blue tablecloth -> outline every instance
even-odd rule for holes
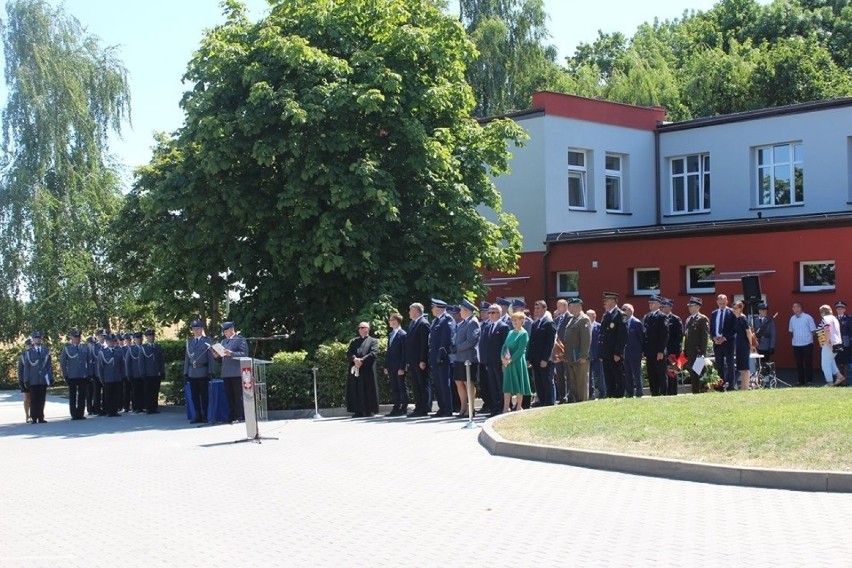
[[[208,392],[209,396],[207,415],[208,422],[214,423],[227,422],[229,417],[229,407],[226,395],[224,389],[224,382],[220,379],[214,379],[209,382]],[[188,420],[194,420],[197,414],[192,399],[189,382],[185,381],[186,412]]]

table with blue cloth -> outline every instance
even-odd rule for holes
[[[228,422],[229,416],[229,407],[226,395],[224,389],[224,382],[220,379],[214,379],[209,382],[208,392],[209,396],[207,414],[206,414],[208,422],[213,423],[221,423]],[[188,420],[194,420],[197,416],[196,410],[192,399],[189,382],[185,381],[186,412]]]

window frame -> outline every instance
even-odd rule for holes
[[[558,298],[564,298],[579,297],[579,270],[568,270],[566,271],[562,271],[556,272],[556,294]],[[561,289],[560,282],[560,276],[564,274],[576,274],[577,286],[577,290],[573,291],[569,290],[565,291]]]
[[[650,296],[655,294],[659,294],[661,287],[661,269],[658,267],[640,267],[632,269],[633,281],[633,295],[638,296]],[[650,272],[654,271],[658,272],[660,284],[658,288],[654,289],[639,289],[638,282],[638,274],[641,272]]]
[[[690,271],[694,269],[704,269],[709,268],[711,272],[715,271],[715,265],[687,265],[685,268],[685,274],[686,292],[689,294],[714,294],[716,290],[715,283],[709,283],[703,286],[693,287],[691,284],[691,278]]]
[[[669,209],[671,215],[685,215],[711,213],[711,208],[708,202],[712,201],[709,194],[710,189],[704,185],[712,187],[710,180],[712,173],[712,167],[709,163],[710,152],[703,152],[672,157],[668,158],[669,172],[669,193],[670,203]],[[689,197],[688,180],[689,176],[698,176],[698,196],[701,207],[691,210],[689,208]],[[683,198],[684,210],[675,210],[675,178],[682,178],[684,182],[683,189]],[[692,172],[688,170],[687,160],[692,157],[698,157],[698,172]],[[675,174],[674,162],[681,160],[684,162],[683,173]],[[705,160],[708,164],[705,169]]]
[[[802,141],[789,141],[757,146],[753,148],[754,177],[754,206],[759,209],[798,206],[804,205],[805,201],[804,194],[804,146]],[[779,166],[790,166],[791,185],[789,189],[790,195],[790,203],[776,203],[775,180],[775,169]],[[772,191],[770,191],[771,203],[762,203],[761,170],[765,168],[770,169]],[[789,162],[775,162],[775,148],[786,146],[789,152]],[[797,192],[795,184],[797,164],[802,171],[802,196],[800,201],[795,200]],[[773,161],[769,164],[759,164],[759,155],[761,151],[767,151]],[[796,147],[801,148],[801,159],[796,160]]]
[[[586,211],[590,209],[589,194],[588,166],[589,158],[589,151],[577,148],[568,148],[568,185],[567,189],[568,193],[568,202],[569,210],[577,210]],[[572,205],[571,200],[571,186],[570,181],[574,175],[580,180],[581,190],[582,205]],[[581,166],[570,164],[570,153],[580,154],[583,158],[583,165]]]
[[[607,152],[604,158],[604,169],[605,181],[604,185],[605,191],[605,211],[613,213],[621,213],[625,212],[625,207],[624,203],[625,199],[624,176],[624,155],[615,153]],[[618,186],[618,196],[619,208],[609,208],[609,183],[611,179],[617,180]],[[614,158],[618,160],[618,170],[612,170],[608,168],[606,163],[609,158]]]
[[[836,260],[813,260],[811,261],[799,261],[799,291],[804,292],[824,292],[836,290]],[[824,265],[830,265],[834,266],[835,282],[830,285],[820,285],[818,286],[805,284],[805,270],[807,266]]]

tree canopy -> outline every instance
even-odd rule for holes
[[[217,323],[226,309],[246,328],[268,333],[294,330],[309,347],[333,336],[351,336],[354,319],[385,319],[389,308],[440,296],[452,301],[484,292],[480,268],[514,270],[520,243],[515,218],[501,211],[500,197],[490,177],[507,171],[508,142],[520,142],[523,132],[512,121],[495,121],[482,125],[470,118],[475,102],[464,73],[476,54],[460,24],[427,0],[291,0],[274,4],[268,16],[253,24],[238,1],[226,2],[226,22],[207,32],[184,77],[191,87],[182,100],[186,122],[177,133],[160,139],[152,161],[141,170],[121,218],[151,236],[131,262],[146,279],[147,294],[176,291],[168,315],[174,319],[200,314]]]
[[[592,44],[582,43],[567,61],[567,70],[573,83],[565,92],[595,96],[627,103],[666,106],[668,119],[679,120],[852,95],[852,3],[848,0],[776,0],[765,6],[754,0],[722,0],[706,12],[686,11],[681,19],[641,25],[631,39],[617,33],[600,33]]]
[[[0,274],[0,306],[0,336],[9,340],[35,327],[55,337],[76,326],[108,325],[110,316],[116,316],[128,293],[117,286],[116,276],[106,261],[105,253],[111,219],[121,208],[118,174],[111,164],[107,145],[109,132],[118,132],[129,115],[129,94],[126,72],[113,48],[105,48],[72,17],[42,0],[15,0],[7,3],[7,18],[0,24],[5,56],[8,99],[2,114],[3,157],[0,166],[0,257],[4,266]]]

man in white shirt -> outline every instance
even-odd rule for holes
[[[803,308],[801,302],[792,303],[793,314],[790,319],[788,331],[792,334],[792,343],[798,376],[799,386],[804,386],[812,384],[813,378],[813,335],[816,329],[815,322],[809,314],[803,312]]]

